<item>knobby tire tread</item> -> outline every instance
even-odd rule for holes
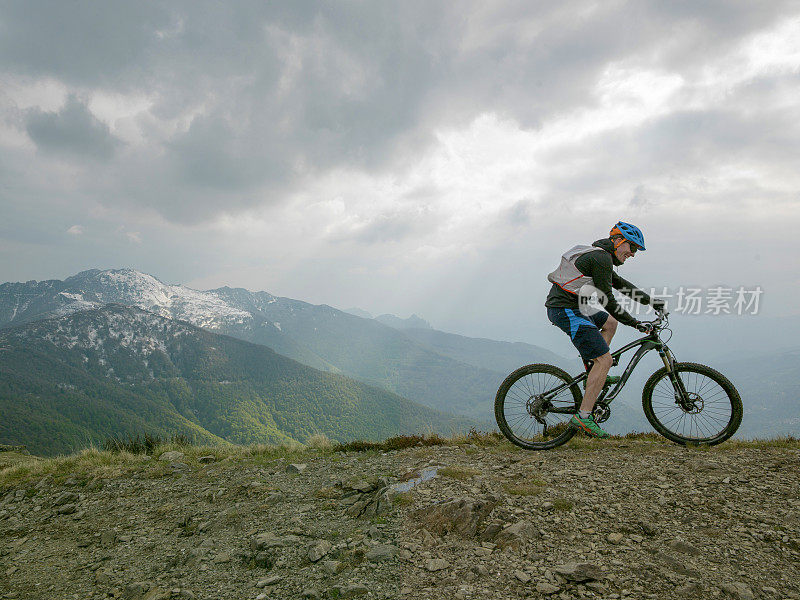
[[[724,375],[712,368],[698,363],[680,362],[675,364],[675,368],[678,373],[685,372],[696,373],[707,377],[719,385],[725,392],[731,404],[732,412],[731,418],[726,427],[714,437],[702,439],[687,438],[674,433],[661,423],[653,410],[652,403],[652,396],[656,386],[664,377],[668,377],[668,370],[664,366],[650,376],[643,389],[642,402],[645,416],[657,432],[673,442],[683,445],[715,445],[723,442],[730,438],[737,430],[741,423],[743,412],[743,407],[740,395],[733,384]]]
[[[504,406],[506,395],[510,389],[518,380],[527,375],[538,373],[550,374],[561,379],[566,383],[574,378],[561,368],[547,364],[531,364],[519,368],[506,377],[499,387],[495,400],[495,415],[498,426],[505,437],[517,446],[530,450],[548,450],[564,444],[572,438],[577,432],[574,428],[569,427],[558,436],[547,441],[537,442],[523,439],[516,436],[506,422],[504,411]],[[576,412],[582,401],[582,394],[576,383],[570,387],[575,403]]]

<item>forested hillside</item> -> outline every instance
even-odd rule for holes
[[[466,429],[477,422],[439,413],[378,388],[360,383],[343,376],[319,371],[277,354],[269,349],[121,305],[112,305],[55,319],[42,320],[0,332],[0,443],[25,443],[34,453],[56,453],[100,443],[107,436],[121,436],[146,432],[167,437],[179,433],[199,442],[230,441],[236,443],[302,441],[314,433],[323,433],[333,439],[379,438],[402,432],[433,431],[449,432]]]

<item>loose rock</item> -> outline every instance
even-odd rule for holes
[[[520,521],[500,531],[495,537],[493,541],[499,547],[503,549],[507,548],[520,549],[524,543],[538,536],[538,530],[529,521]]]
[[[54,507],[62,506],[69,503],[74,503],[78,501],[80,497],[77,493],[68,491],[60,494],[55,500],[53,504]]]
[[[116,539],[116,532],[113,530],[106,530],[101,533],[100,542],[103,547],[109,547],[113,546]]]
[[[311,547],[308,552],[308,557],[311,562],[317,562],[329,553],[333,545],[327,540],[320,540]]]
[[[66,515],[72,514],[77,512],[77,508],[76,504],[64,504],[56,509],[57,514]]]
[[[430,559],[426,560],[425,565],[425,569],[430,572],[435,572],[446,569],[451,565],[445,560],[436,558],[438,559]]]
[[[599,566],[594,564],[585,562],[581,563],[575,562],[570,562],[565,564],[554,567],[553,570],[561,575],[567,580],[580,583],[581,582],[596,580],[602,578],[602,571]]]
[[[754,600],[755,596],[751,589],[745,584],[741,582],[732,582],[734,583],[722,584],[721,589],[727,594],[738,600]]]
[[[284,577],[278,576],[272,576],[261,580],[256,583],[256,588],[262,588],[274,585],[282,581]]]
[[[539,582],[536,586],[537,591],[545,595],[549,595],[554,594],[560,591],[561,589],[560,587],[546,582]]]
[[[382,561],[391,559],[398,555],[399,549],[395,546],[388,544],[381,544],[370,549],[365,556],[367,560],[374,561]]]
[[[531,579],[529,575],[524,571],[520,570],[516,570],[514,573],[514,577],[523,583],[528,583]]]
[[[488,500],[478,500],[467,497],[464,497],[431,506],[417,511],[415,516],[427,529],[440,535],[455,533],[467,538],[475,536],[479,525],[497,505],[498,501],[494,499]]]
[[[701,554],[700,550],[683,540],[673,540],[669,545],[670,549],[674,550],[674,551],[695,556],[697,556]]]

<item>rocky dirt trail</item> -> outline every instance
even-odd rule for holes
[[[0,489],[0,599],[198,599],[373,598],[377,599],[660,598],[800,599],[800,447],[796,444],[730,444],[714,449],[688,449],[655,441],[577,441],[564,448],[542,453],[525,453],[504,443],[433,446],[386,452],[335,453],[310,450],[296,453],[225,456],[224,449],[204,457],[186,449],[151,458],[135,457],[136,464],[115,474],[111,466],[5,480]]]

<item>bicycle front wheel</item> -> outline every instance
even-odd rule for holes
[[[550,449],[565,443],[574,436],[576,430],[568,426],[568,421],[578,409],[582,400],[582,394],[577,384],[566,387],[555,396],[547,399],[542,397],[545,393],[571,381],[573,378],[563,370],[555,366],[543,364],[534,364],[522,367],[510,374],[503,382],[498,390],[495,401],[495,414],[497,423],[504,436],[517,446],[532,450],[543,450]]]
[[[646,383],[643,392],[643,409],[648,420],[657,432],[673,442],[684,445],[715,445],[727,440],[735,433],[741,422],[743,412],[742,401],[736,388],[724,375],[705,365],[693,363],[675,363],[675,370],[683,385],[686,395],[676,390],[665,367],[655,372]]]

